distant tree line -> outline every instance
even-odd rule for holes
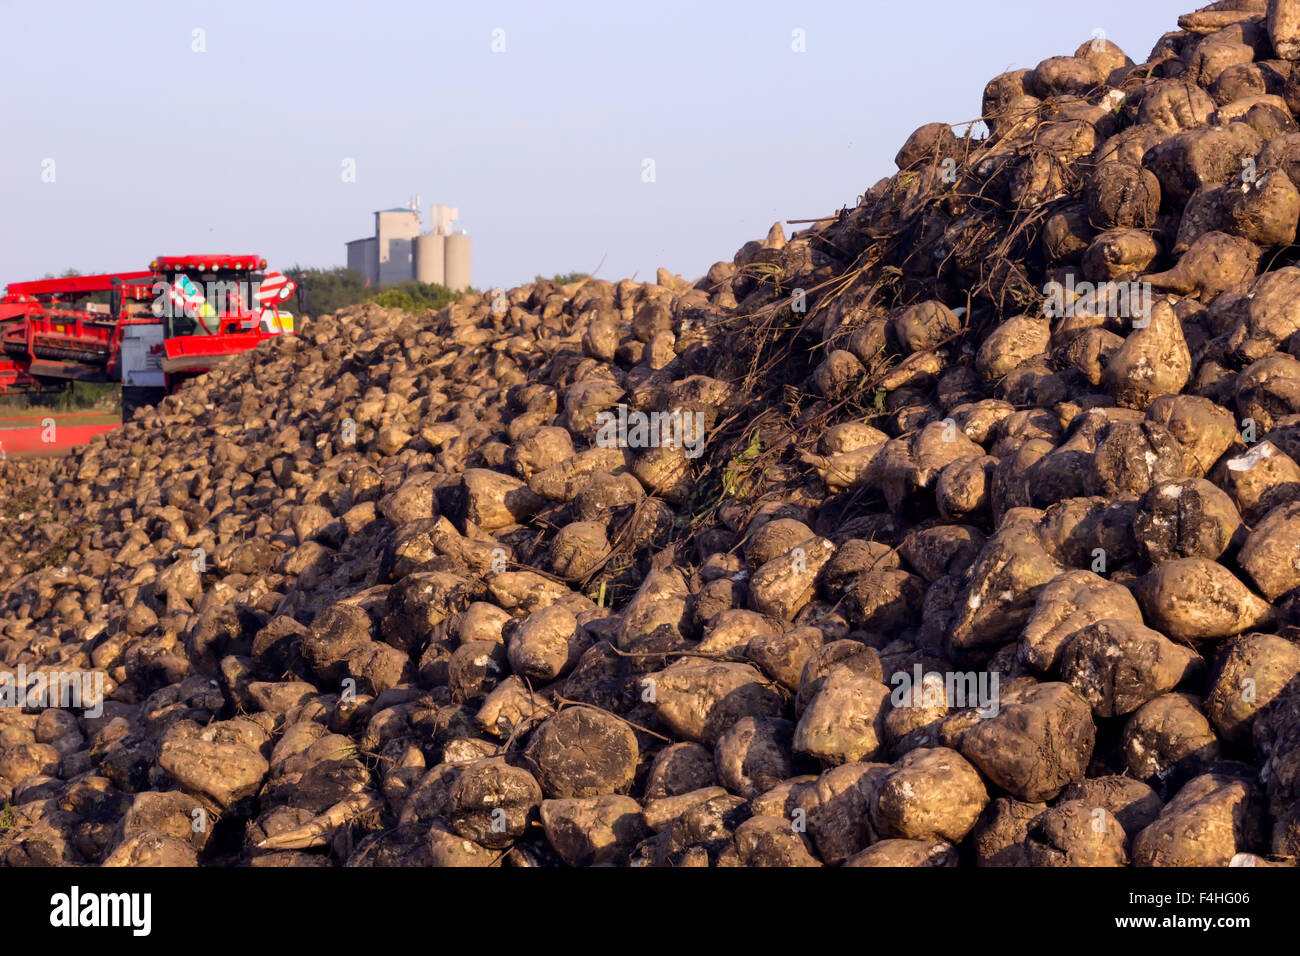
[[[309,315],[323,315],[367,300],[376,291],[366,287],[365,278],[358,272],[346,268],[318,269],[295,266],[282,272],[305,288],[306,295],[305,310]]]
[[[308,315],[319,315],[331,313],[345,307],[371,301],[385,307],[400,308],[413,313],[441,309],[463,294],[434,283],[426,283],[413,280],[381,287],[367,286],[365,277],[357,271],[342,267],[324,269],[295,266],[283,272],[304,287],[306,294],[304,310]]]

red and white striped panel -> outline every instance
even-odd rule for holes
[[[257,301],[264,306],[287,299],[296,291],[296,284],[285,276],[277,272],[268,272],[260,283],[256,296]]]

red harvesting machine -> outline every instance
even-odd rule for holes
[[[277,273],[265,273],[266,259],[236,255],[159,256],[146,271],[55,278],[9,284],[0,302],[0,393],[44,393],[62,390],[72,381],[121,382],[123,389],[123,418],[128,420],[138,406],[154,403],[231,355],[240,354],[277,335],[294,332],[293,316],[277,307],[295,291],[295,284]]]

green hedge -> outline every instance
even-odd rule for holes
[[[304,310],[308,315],[328,314],[345,307],[371,301],[386,307],[401,308],[414,313],[443,308],[462,294],[437,284],[409,281],[379,288],[366,286],[364,277],[356,271],[344,268],[322,269],[311,269],[295,266],[284,273],[305,287],[307,298]]]

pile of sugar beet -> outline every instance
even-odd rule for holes
[[[365,305],[321,318],[221,367],[65,459],[0,464],[0,673],[102,673],[103,706],[0,706],[0,861],[8,865],[1288,865],[1300,846],[1300,268],[1292,265],[1300,206],[1300,0],[1240,0],[1186,15],[1140,65],[1103,38],[987,85],[978,137],[938,123],[920,128],[898,153],[899,172],[844,209],[787,238],[778,226],[693,284],[661,270],[655,284],[594,279],[473,295],[421,317]],[[698,419],[701,441],[645,447],[638,412]],[[622,407],[627,441],[601,441],[602,414]]]

